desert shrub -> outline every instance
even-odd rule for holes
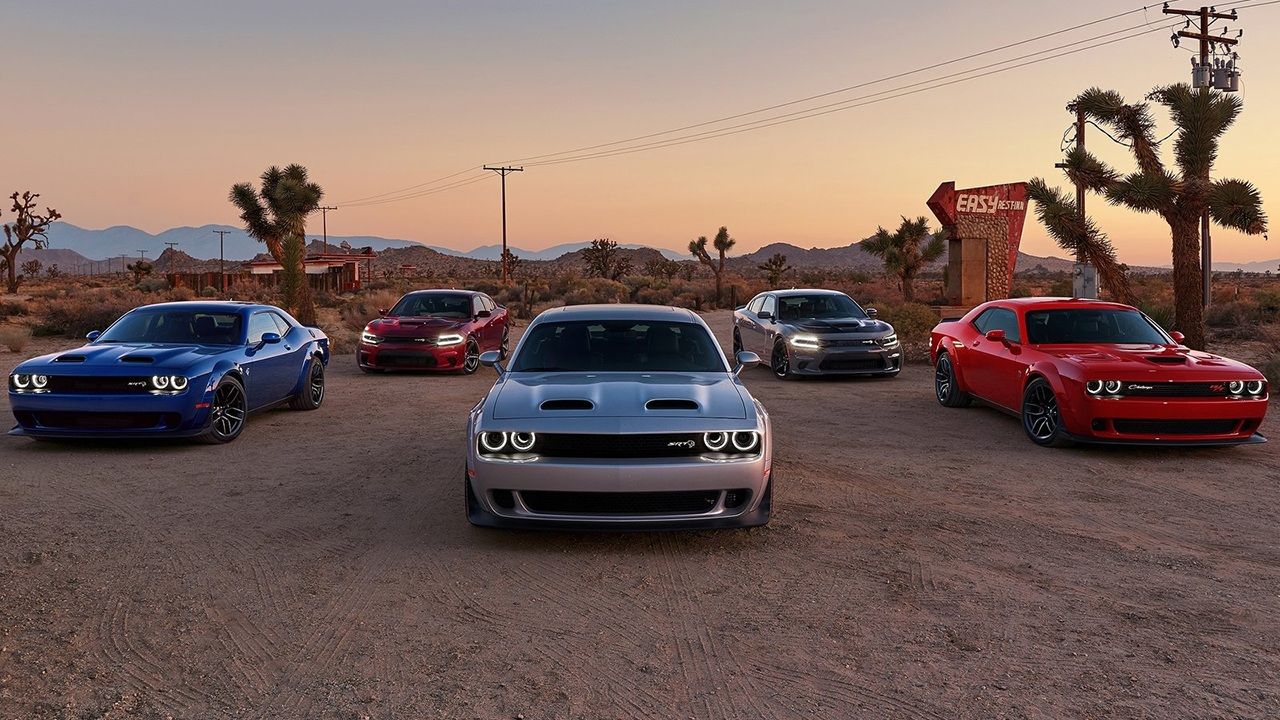
[[[702,304],[702,298],[697,292],[685,292],[671,298],[671,305],[692,310],[701,310]]]
[[[187,301],[192,300],[196,297],[196,293],[190,288],[184,286],[173,288],[173,290],[169,293],[169,300],[176,301]]]
[[[940,319],[938,313],[931,307],[917,303],[905,303],[898,305],[889,305],[879,309],[879,319],[889,322],[894,328],[903,347],[904,359],[908,362],[927,362],[930,332]]]
[[[1254,292],[1252,298],[1258,309],[1260,319],[1264,322],[1273,322],[1280,321],[1280,290],[1271,290],[1261,289]]]
[[[7,347],[10,352],[18,353],[23,351],[32,336],[32,332],[30,328],[19,326],[5,326],[0,328],[0,345]]]
[[[566,305],[619,303],[626,302],[629,298],[629,290],[623,283],[603,278],[590,278],[579,282],[579,286],[564,295],[564,301]]]
[[[362,292],[354,296],[338,309],[342,325],[351,330],[361,332],[369,321],[379,316],[379,311],[383,309],[390,309],[402,296],[394,291],[384,290]]]
[[[1169,304],[1158,303],[1148,304],[1143,303],[1139,307],[1144,313],[1164,329],[1169,331],[1176,330],[1175,323],[1175,314],[1173,306]]]
[[[530,307],[521,301],[512,301],[504,305],[507,309],[510,317],[517,319],[531,319]]]
[[[216,297],[218,294],[218,289],[209,285],[208,287],[203,288],[200,292],[201,297],[210,298]]]
[[[167,280],[163,278],[153,277],[148,278],[144,278],[137,284],[136,288],[140,291],[150,293],[158,292],[169,289],[169,284]]]
[[[1074,293],[1074,282],[1072,278],[1068,278],[1060,279],[1053,281],[1048,288],[1048,296],[1053,297],[1072,297]]]
[[[27,306],[25,302],[21,300],[7,300],[0,303],[0,318],[5,317],[10,317],[27,314]]]
[[[123,314],[136,307],[154,302],[155,298],[147,296],[133,289],[113,288],[105,288],[78,292],[73,295],[47,300],[33,310],[33,315],[40,319],[33,329],[34,334],[41,336],[59,335],[73,337],[80,337],[93,330],[103,330]]]
[[[229,285],[227,294],[229,299],[240,301],[273,304],[278,303],[280,299],[276,289],[250,280],[246,281],[236,280]]]

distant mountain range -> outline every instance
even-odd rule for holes
[[[156,259],[172,242],[185,255],[197,259],[217,259],[219,255],[219,237],[214,231],[226,231],[224,257],[231,261],[249,260],[264,251],[264,246],[239,228],[225,225],[174,228],[155,234],[129,226],[116,226],[99,230],[86,229],[67,223],[57,222],[49,230],[50,248],[41,252],[23,251],[23,258],[38,258],[46,266],[55,263],[68,272],[101,272],[110,257],[117,263],[130,262],[144,252],[147,258]],[[831,248],[804,248],[780,241],[767,245],[755,251],[729,258],[729,266],[737,272],[751,270],[775,253],[783,253],[791,265],[798,268],[837,267],[874,271],[881,267],[881,261],[863,250],[860,243]],[[354,248],[372,247],[376,251],[426,249],[458,259],[493,261],[500,259],[501,245],[484,245],[466,252],[412,241],[371,236],[333,236],[328,241],[335,249],[344,241]],[[590,241],[561,244],[536,251],[512,246],[511,251],[526,261],[572,261]],[[1018,268],[1025,273],[1039,266],[1049,272],[1070,271],[1071,260],[1020,253]],[[1215,271],[1278,272],[1280,259],[1244,263],[1214,262]],[[623,249],[652,251],[674,260],[691,260],[689,254],[635,244],[622,244]],[[1159,272],[1168,268],[1134,267],[1139,272]],[[313,244],[320,240],[319,236],[308,235]]]

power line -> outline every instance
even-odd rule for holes
[[[426,182],[404,188],[355,199],[340,203],[340,205],[353,205],[366,201],[384,197],[422,188],[480,169],[478,165]]]
[[[502,250],[501,260],[502,282],[504,286],[509,281],[509,258],[507,238],[506,187],[505,179],[508,174],[515,172],[521,172],[525,169],[521,167],[500,166],[496,167],[484,166],[483,170],[497,173],[501,178]]]
[[[348,203],[345,207],[369,207],[423,197],[458,188],[488,179],[493,176],[485,173],[472,178],[460,181],[447,185],[422,191],[417,193],[362,203]]]

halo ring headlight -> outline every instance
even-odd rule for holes
[[[1102,393],[1104,388],[1104,382],[1101,380],[1088,380],[1085,386],[1086,392],[1089,394],[1097,395]]]
[[[23,374],[16,374],[12,376],[15,387],[19,389],[27,389],[31,383],[30,376]]]
[[[183,376],[171,376],[169,379],[170,387],[175,391],[183,391],[189,386],[189,379]]]
[[[1117,380],[1109,380],[1105,382],[1105,391],[1110,394],[1115,394],[1119,393],[1122,387],[1121,381]]]
[[[741,452],[747,452],[755,448],[759,441],[759,436],[757,432],[753,431],[740,431],[732,433],[732,443],[735,449]]]
[[[1256,395],[1262,395],[1264,391],[1265,385],[1263,381],[1259,380],[1248,381],[1246,385],[1246,390],[1249,394]]]
[[[1231,395],[1239,395],[1243,393],[1245,388],[1245,382],[1237,380],[1238,381],[1230,381],[1227,386]]]
[[[722,450],[730,443],[730,434],[725,432],[709,432],[704,434],[703,440],[708,449],[717,452]]]
[[[513,448],[521,452],[526,452],[532,449],[536,441],[536,435],[532,432],[514,432],[510,434],[510,443]]]
[[[166,390],[169,386],[170,378],[167,376],[158,376],[160,375],[151,377],[153,387],[158,390]]]
[[[490,452],[499,452],[506,447],[508,440],[508,436],[506,432],[482,432],[479,438],[481,446],[486,450]]]
[[[30,376],[30,379],[32,386],[37,389],[42,389],[48,386],[48,376],[37,374]]]

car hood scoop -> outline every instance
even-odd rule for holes
[[[164,345],[142,344],[123,344],[108,343],[88,345],[53,357],[53,363],[74,363],[89,368],[147,367],[151,368],[182,369],[202,358],[238,349],[241,346]]]
[[[691,374],[687,373],[512,373],[502,382],[493,406],[494,419],[577,417],[657,417],[741,419],[747,417],[747,405],[734,379],[726,373]]]
[[[871,333],[889,331],[890,325],[874,319],[845,318],[843,319],[819,319],[800,320],[792,323],[797,329],[817,333],[840,333],[844,332],[861,333]]]
[[[457,319],[426,317],[390,317],[377,319],[369,323],[370,328],[373,332],[391,335],[402,334],[408,336],[434,336],[439,333],[456,329],[465,324],[465,320]]]

